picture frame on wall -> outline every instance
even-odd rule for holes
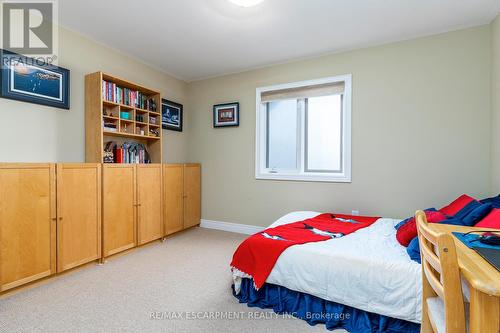
[[[65,68],[41,62],[35,59],[7,51],[3,50],[1,53],[2,62],[1,67],[1,97],[14,100],[65,109],[70,109],[70,71]]]
[[[164,129],[182,132],[183,128],[183,105],[181,104],[164,99],[162,99],[162,128]]]
[[[230,103],[218,104],[213,106],[213,128],[222,127],[235,127],[239,126],[240,121],[239,110],[239,102],[234,102]]]

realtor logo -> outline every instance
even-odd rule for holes
[[[28,55],[41,55],[45,56],[54,54],[56,38],[55,30],[57,30],[57,26],[54,26],[56,17],[56,11],[57,5],[54,0],[42,1],[38,1],[34,0],[28,1],[19,0],[15,1],[7,0],[0,0],[2,12],[2,48],[19,54]]]

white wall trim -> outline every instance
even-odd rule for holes
[[[261,231],[265,229],[265,227],[233,223],[218,221],[211,220],[201,219],[200,227],[204,228],[220,230],[250,235]]]

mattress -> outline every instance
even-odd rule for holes
[[[361,229],[344,237],[320,242],[314,242],[290,247],[281,254],[266,281],[268,283],[279,285],[295,291],[306,293],[327,300],[347,305],[362,310],[417,323],[421,321],[421,266],[409,258],[404,248],[396,241],[394,225],[401,220],[381,218],[369,227]],[[288,214],[274,222],[271,227],[299,221],[316,216],[318,212],[302,211]],[[237,290],[242,277],[249,277],[238,271],[233,271],[233,279]]]

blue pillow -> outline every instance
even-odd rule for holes
[[[409,256],[412,260],[417,262],[417,263],[421,264],[421,257],[419,244],[418,237],[414,237],[410,242],[406,250]]]
[[[473,226],[480,221],[487,215],[489,214],[493,207],[490,203],[486,204],[481,204],[473,210],[467,215],[462,219],[464,223],[464,225],[469,226]]]
[[[451,218],[450,218],[440,222],[440,223],[445,224],[455,225],[460,226],[465,226],[463,220],[453,217]]]
[[[490,203],[491,204],[493,208],[499,208],[500,210],[500,195],[497,195],[499,196],[483,199],[479,201],[484,204]]]
[[[403,220],[394,226],[395,229],[397,230],[402,226],[412,219],[415,216],[411,216]],[[437,211],[436,208],[427,208],[429,209],[425,209],[424,211]]]
[[[465,206],[452,217],[455,218],[462,220],[475,209],[481,206],[481,203],[475,200],[473,200]]]

